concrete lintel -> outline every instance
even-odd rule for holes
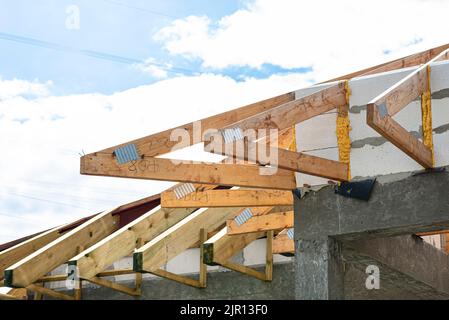
[[[403,289],[416,296],[423,299],[449,299],[449,279],[447,276],[449,273],[449,256],[445,253],[422,240],[422,238],[412,235],[345,242],[342,246],[342,255],[345,262],[353,265],[362,272],[365,272],[368,266],[373,265],[379,268],[380,286],[387,285]]]
[[[446,229],[449,228],[449,175],[448,171],[410,175],[399,180],[395,180],[396,175],[382,177],[381,182],[376,182],[370,200],[364,201],[345,197],[335,194],[333,186],[328,186],[316,191],[310,191],[301,198],[295,197],[295,239],[324,239],[331,236],[341,240],[350,240],[383,237]]]

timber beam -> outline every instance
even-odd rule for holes
[[[293,211],[288,211],[284,212],[272,212],[262,215],[251,216],[248,220],[244,221],[240,221],[237,219],[231,219],[226,222],[228,233],[230,235],[263,231],[276,230],[288,228],[292,228],[294,221],[294,215]]]
[[[144,155],[148,157],[153,157],[171,152],[179,141],[171,139],[172,132],[181,130],[189,134],[191,145],[203,141],[205,132],[212,129],[218,130],[223,127],[259,113],[276,107],[290,101],[294,100],[295,96],[295,92],[291,92],[270,98],[242,107],[235,109],[190,123],[174,128],[125,143],[99,151],[98,153],[112,154],[118,148],[131,144],[135,144],[140,155]],[[198,129],[197,136],[194,133],[196,124]]]
[[[57,227],[37,235],[34,237],[16,245],[1,252],[0,253],[0,280],[4,278],[4,273],[5,269],[36,251],[49,243],[53,241],[62,235],[60,231],[61,227]]]
[[[222,128],[222,132],[229,130],[240,130],[243,132],[248,129],[256,130],[261,129],[277,129],[281,131],[306,120],[346,104],[346,91],[344,82],[339,82],[326,88],[307,96],[300,98],[277,107],[255,115],[242,120],[226,127]]]
[[[213,265],[219,265],[228,269],[234,271],[250,276],[263,281],[272,281],[273,263],[273,231],[235,235],[231,236],[227,234],[226,228],[224,228],[204,244],[204,251],[203,260],[206,264]],[[232,262],[229,260],[234,256],[252,242],[264,236],[265,234],[267,238],[266,255],[266,260],[265,271],[261,272],[247,266]]]
[[[281,254],[294,255],[295,250],[294,241],[294,240],[291,234],[288,233],[289,229],[285,229],[275,236],[273,240],[273,253],[276,254]]]
[[[151,240],[195,211],[197,209],[164,209],[158,206],[110,235],[69,260],[69,264],[77,267],[79,277],[89,279],[96,276],[103,271],[114,262],[132,253],[134,249],[138,248],[139,238],[145,243]]]
[[[273,206],[289,206],[293,205],[292,191],[259,189],[255,190],[246,189],[228,190],[219,189],[217,190],[195,191],[183,197],[179,197],[172,191],[163,192],[161,195],[161,205],[165,208],[179,208],[220,207],[250,207]]]
[[[248,161],[262,165],[268,165],[282,169],[288,170],[330,179],[338,181],[348,181],[349,164],[303,153],[275,147],[270,147],[265,141],[253,142],[246,139],[241,145],[241,151],[238,147],[239,145],[238,141],[231,143],[218,145],[213,143],[206,146],[205,151],[228,156],[237,159]]]
[[[219,185],[291,190],[296,187],[296,183],[294,173],[290,171],[280,169],[271,175],[260,175],[260,167],[255,165],[246,165],[219,163],[196,163],[160,158],[145,158],[127,163],[120,164],[116,161],[115,156],[111,154],[98,153],[81,157],[81,174],[128,178],[158,180]]]
[[[5,270],[5,285],[11,287],[26,287],[32,284],[37,280],[60,265],[64,263],[77,254],[80,247],[89,247],[110,234],[118,228],[119,220],[119,216],[113,216],[117,208],[104,212],[92,218],[38,250],[19,261]]]
[[[218,229],[225,222],[227,218],[232,217],[242,211],[237,208],[204,208],[196,211],[156,237],[140,248],[134,251],[133,258],[133,269],[137,272],[151,272],[157,270],[171,259],[186,250],[194,244],[200,242],[200,236],[198,229],[202,228],[208,230]]]

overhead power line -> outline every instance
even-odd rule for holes
[[[150,10],[145,8],[135,6],[125,3],[113,0],[103,0],[104,2],[115,5],[120,6],[139,11],[149,13],[153,15],[163,16],[164,17],[176,19],[180,19],[182,17],[179,17],[160,12],[154,10]]]
[[[189,69],[177,67],[167,66],[163,64],[131,58],[121,56],[92,50],[81,49],[69,46],[37,39],[33,38],[20,36],[12,34],[0,32],[0,39],[43,48],[87,56],[93,58],[104,60],[131,65],[145,64],[154,66],[168,72],[187,74],[197,74],[198,72]]]

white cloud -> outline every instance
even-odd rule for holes
[[[162,29],[153,37],[157,40],[161,41],[170,54],[202,59],[204,67],[223,68],[231,66],[248,66],[257,68],[266,62],[286,68],[313,66],[314,71],[313,75],[317,81],[333,77],[386,60],[448,42],[446,21],[449,10],[449,1],[429,0],[404,0],[390,1],[386,0],[370,1],[348,0],[335,1],[329,0],[304,1],[290,0],[257,0],[249,3],[246,7],[215,22],[204,16],[192,16],[175,21],[170,25]],[[387,57],[383,54],[386,49],[391,54]]]
[[[160,79],[166,78],[168,74],[167,70],[171,69],[171,65],[169,65],[161,66],[157,64],[154,58],[148,58],[142,63],[135,66],[137,69],[154,77]]]
[[[49,94],[49,90],[52,85],[51,80],[45,83],[41,83],[37,81],[31,82],[17,79],[9,80],[2,80],[0,77],[0,99],[5,99],[17,96],[46,96]]]

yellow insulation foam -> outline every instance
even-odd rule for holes
[[[340,113],[339,111],[337,114],[336,132],[337,140],[339,151],[339,161],[348,164],[349,167],[350,165],[350,157],[351,143],[349,135],[350,129],[351,131],[349,116],[348,112]],[[349,101],[350,91],[347,80],[345,83],[346,99],[348,109],[349,107]],[[348,171],[348,181],[351,177],[350,171],[350,166]]]
[[[427,90],[422,94],[421,101],[422,120],[423,136],[423,141],[424,145],[428,147],[432,153],[432,160],[433,166],[435,165],[434,154],[433,138],[432,133],[433,132],[432,127],[431,95],[430,86],[430,66],[427,69]]]

